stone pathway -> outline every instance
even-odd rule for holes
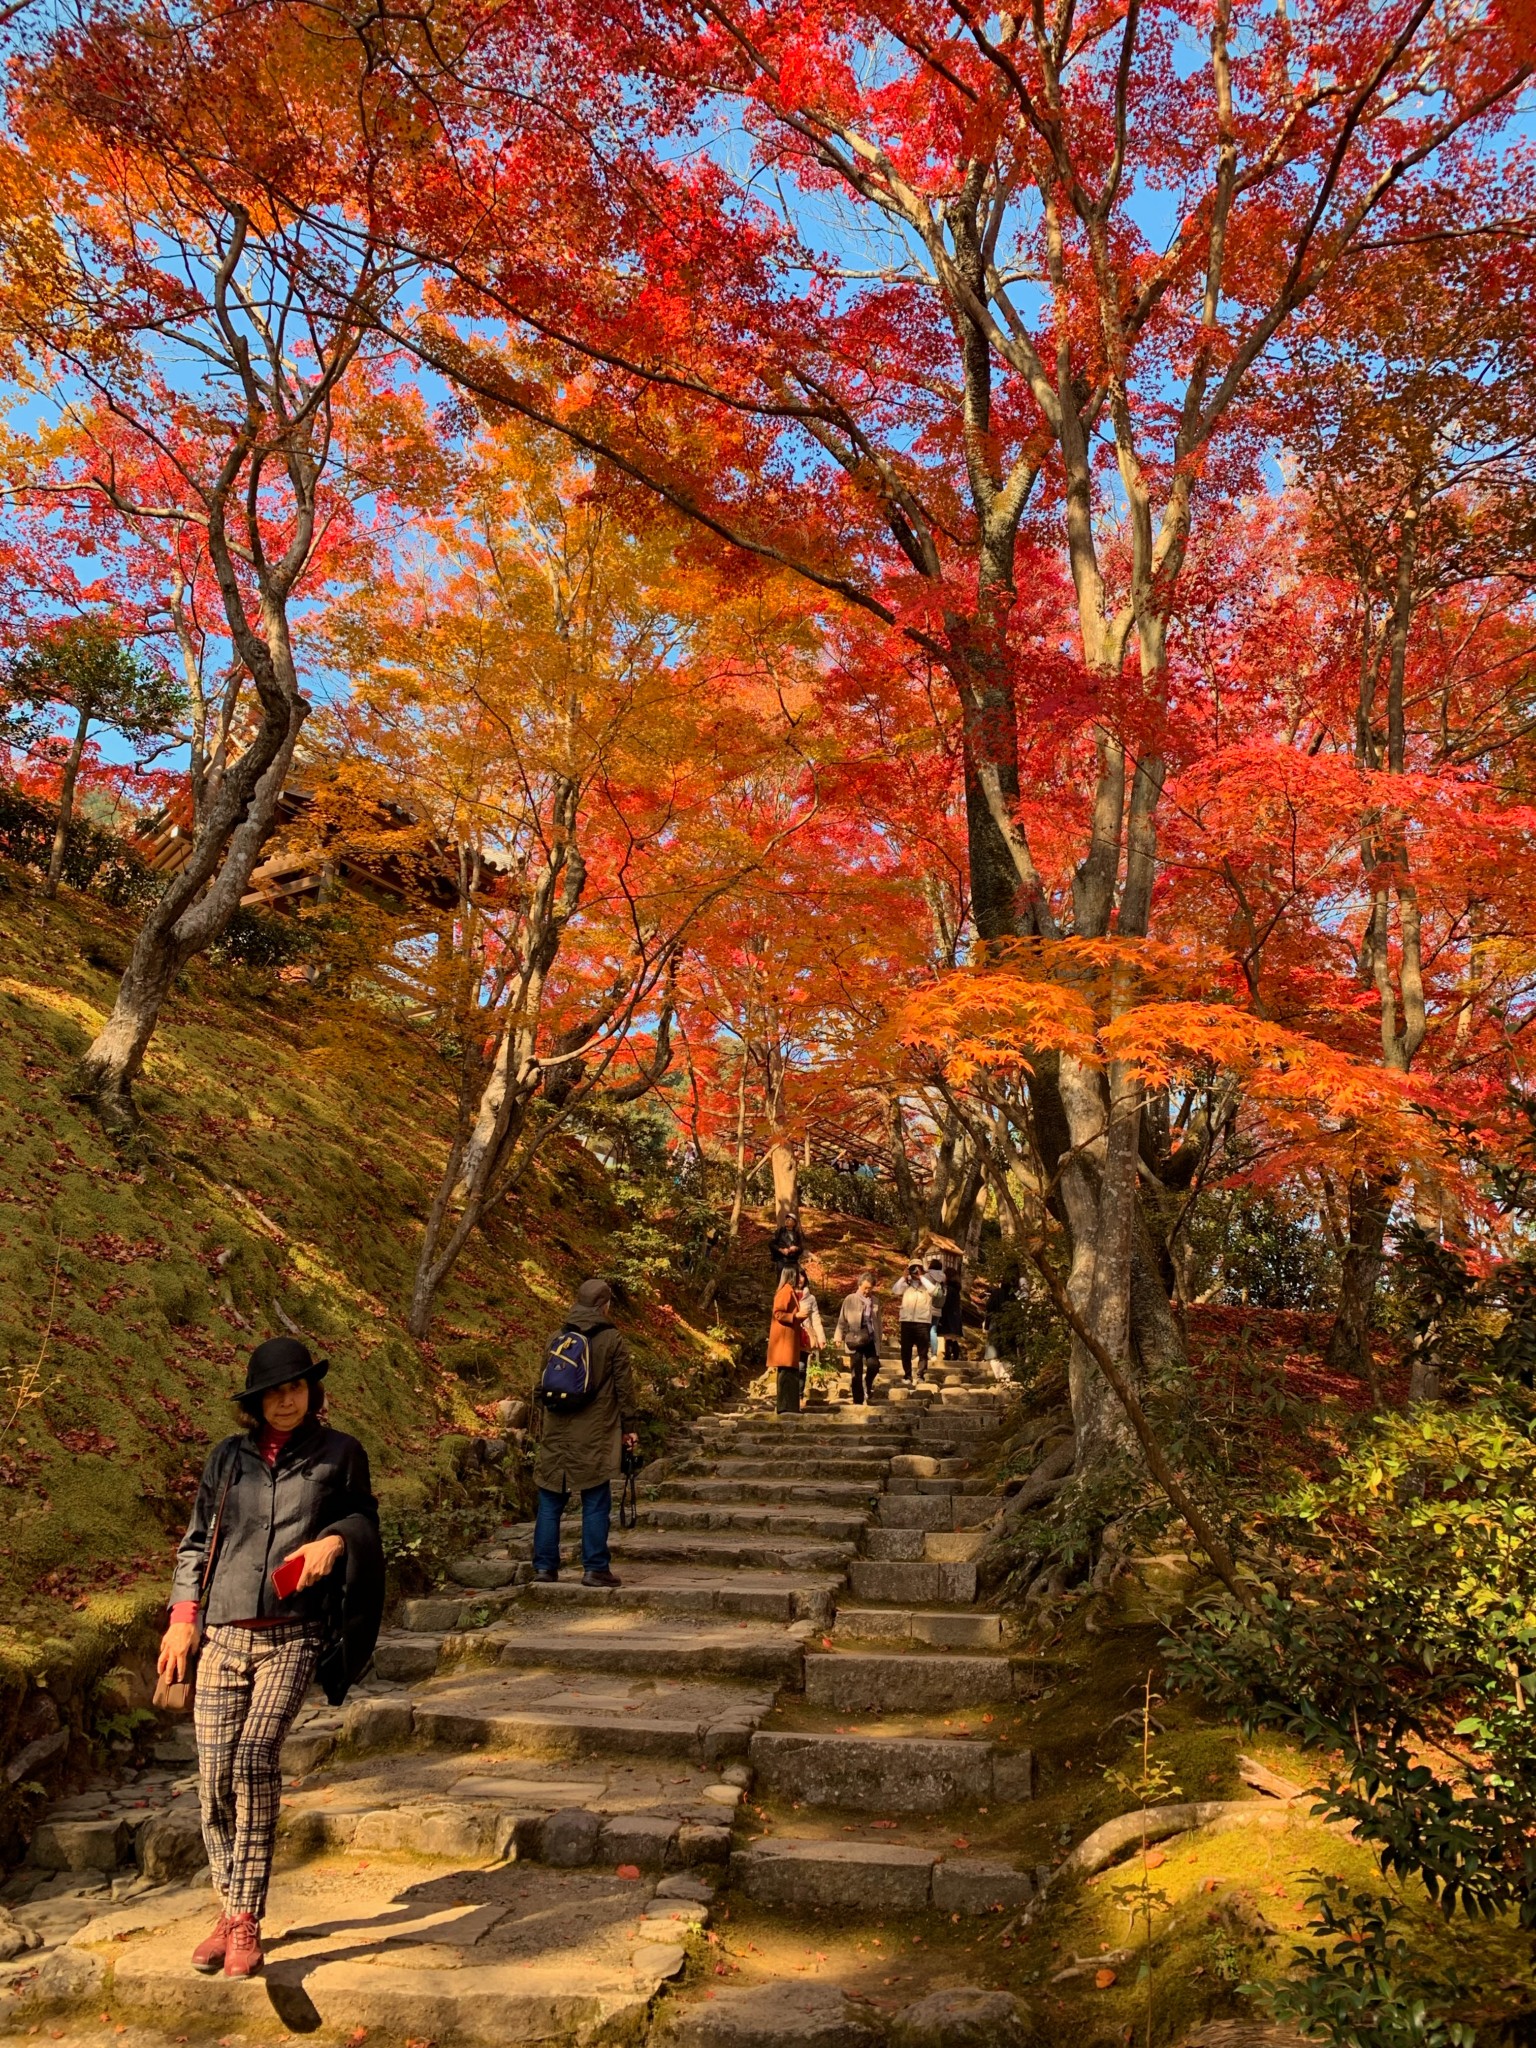
[[[948,2006],[900,2018],[830,1982],[717,1983],[711,1915],[945,1918],[1018,1911],[1036,1883],[1006,1849],[1034,1776],[1021,1725],[1032,1673],[1011,1651],[1003,1617],[976,1605],[976,1560],[1000,1505],[992,1473],[1012,1420],[1009,1395],[986,1366],[951,1366],[859,1409],[839,1399],[784,1418],[753,1404],[702,1418],[645,1477],[640,1527],[614,1536],[619,1593],[582,1588],[570,1529],[570,1574],[551,1587],[531,1584],[531,1528],[511,1525],[432,1597],[410,1601],[380,1645],[376,1677],[339,1712],[308,1709],[285,1750],[284,1852],[269,1914],[270,1968],[248,1985],[193,1977],[184,1960],[209,1913],[184,1774],[148,1788],[156,1803],[61,1811],[38,1840],[59,1870],[21,1872],[0,1895],[22,1946],[0,1967],[14,2026],[71,2006],[106,2012],[115,2027],[174,2026],[186,2037],[363,2028],[420,2043],[665,2041],[686,2048],[1023,2042],[1022,2022],[1005,1993],[947,1991]],[[113,1869],[135,1844],[139,1873]]]

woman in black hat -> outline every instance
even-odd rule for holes
[[[383,1575],[377,1511],[364,1446],[325,1424],[320,1383],[329,1367],[300,1342],[278,1337],[264,1342],[251,1354],[245,1387],[236,1398],[248,1428],[218,1444],[209,1456],[177,1560],[170,1615],[158,1658],[162,1680],[181,1682],[201,1636],[194,1709],[204,1836],[220,1912],[215,1928],[193,1953],[194,1969],[238,1978],[253,1975],[263,1963],[260,1935],[278,1818],[280,1749],[316,1672],[336,1705],[370,1658],[382,1611]]]

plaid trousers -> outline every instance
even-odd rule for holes
[[[324,1638],[323,1625],[315,1621],[292,1621],[259,1630],[220,1624],[208,1629],[199,1658],[193,1713],[199,1760],[202,1824],[213,1883],[229,1914],[263,1914],[272,1862],[281,1791],[279,1752],[314,1675]]]

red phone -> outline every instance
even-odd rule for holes
[[[298,1555],[279,1565],[271,1575],[274,1589],[280,1599],[286,1599],[298,1590],[304,1567],[304,1559]]]

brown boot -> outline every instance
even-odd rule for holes
[[[198,1973],[211,1975],[218,1972],[224,1963],[229,1938],[230,1922],[228,1914],[221,1912],[213,1930],[193,1951],[192,1966]]]
[[[226,1978],[247,1978],[261,1970],[264,1959],[261,1943],[259,1922],[254,1914],[242,1913],[230,1917],[223,1973]]]

